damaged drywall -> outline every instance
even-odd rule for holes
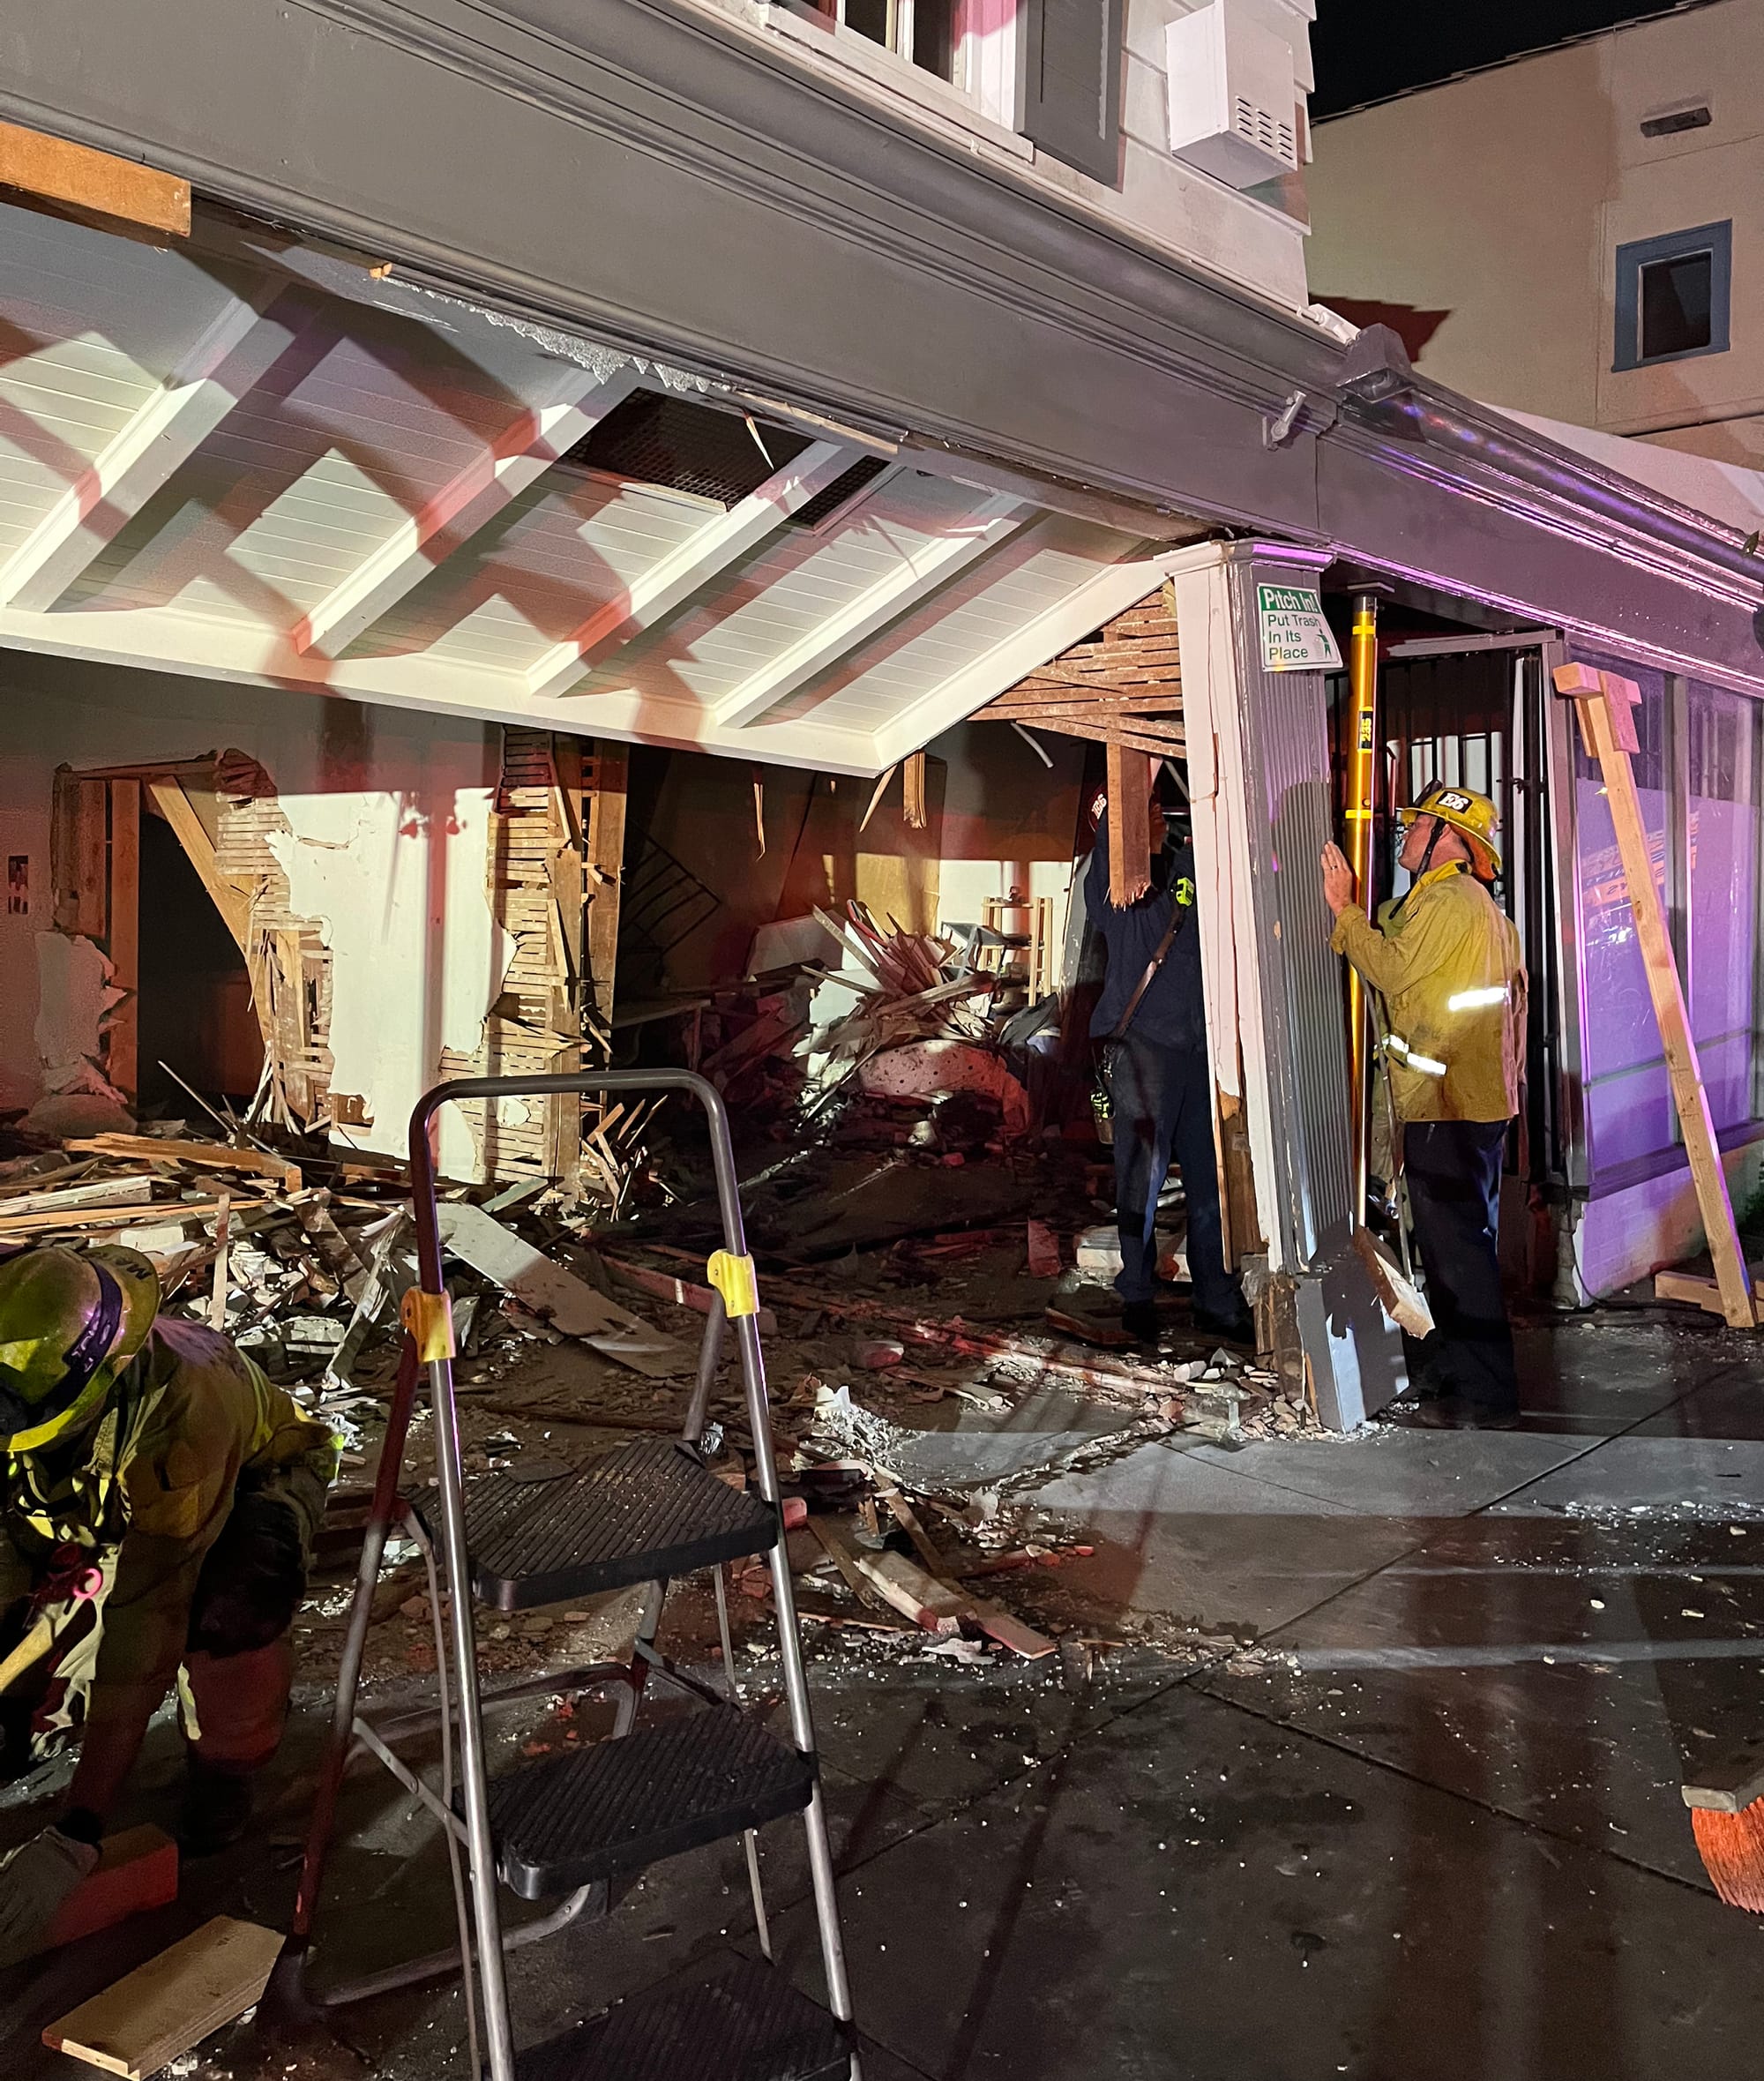
[[[101,1068],[105,1019],[124,994],[112,984],[112,963],[91,939],[48,930],[36,934],[37,1008],[34,1034],[41,1096],[26,1116],[26,1125],[47,1133],[92,1132],[116,1127],[126,1113],[123,1097],[107,1080]]]
[[[418,1097],[435,1080],[444,1052],[475,1052],[512,956],[514,942],[496,924],[486,897],[483,868],[492,790],[482,783],[482,760],[473,758],[450,775],[432,768],[420,796],[373,790],[282,799],[289,830],[272,842],[288,878],[291,910],[316,920],[331,956],[333,982],[329,1038],[333,1089],[361,1099],[363,1124],[340,1131],[364,1147],[396,1152],[403,1147],[404,1126]],[[441,1166],[449,1175],[473,1176],[479,1166],[476,1149],[456,1113],[442,1115]]]
[[[494,732],[481,724],[295,695],[19,653],[0,654],[0,802],[13,849],[46,857],[55,772],[198,760],[233,752],[261,769],[268,795],[244,801],[261,827],[252,835],[275,865],[272,931],[301,934],[331,959],[327,1031],[319,1020],[340,1140],[368,1151],[400,1153],[415,1100],[438,1078],[444,1050],[475,1050],[512,953],[490,916],[485,893],[486,830],[494,778]],[[0,1099],[17,1107],[55,1091],[101,1083],[101,1022],[112,1007],[102,948],[55,931],[49,903],[34,900],[32,916],[0,917],[10,984],[0,1022]],[[472,1139],[448,1125],[442,1161],[458,1174],[474,1174]],[[230,870],[250,885],[254,872],[222,829],[220,848]],[[308,960],[305,984],[322,986]]]

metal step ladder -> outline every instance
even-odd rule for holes
[[[404,1299],[404,1348],[348,1621],[328,1748],[313,1807],[292,1929],[259,2012],[271,2037],[373,1995],[460,1971],[475,2061],[481,2027],[489,2081],[861,2081],[815,1746],[781,1519],[757,1310],[726,1111],[710,1082],[680,1071],[452,1081],[426,1093],[411,1117],[410,1153],[420,1283]],[[680,1440],[646,1437],[574,1467],[547,1463],[464,1481],[452,1378],[453,1339],[442,1265],[430,1126],[440,1106],[453,1101],[605,1092],[684,1092],[707,1116],[725,1243],[706,1268],[713,1291],[691,1401]],[[631,1998],[558,2040],[516,2052],[504,1958],[591,1913],[609,1913],[637,1875],[661,1860],[737,1834],[744,1838],[762,1959],[700,1985]],[[371,1753],[443,1823],[460,1911],[459,1946],[320,1991],[308,1979],[313,1924],[347,1764]],[[474,1599],[506,1613],[637,1583],[649,1585],[631,1661],[564,1670],[484,1692],[476,1670]],[[437,1658],[437,1706],[371,1723],[356,1711],[360,1676],[385,1541],[397,1524],[427,1559],[437,1612],[445,1583],[450,1606],[447,1651]],[[795,1813],[805,1830],[826,1989],[825,2008],[797,1991],[773,1965],[755,1831]],[[769,1554],[789,1724],[786,1742],[742,1710],[735,1693],[724,1563]],[[617,1695],[613,1733],[600,1742],[490,1776],[484,1713],[526,1699],[600,1689]],[[710,1567],[714,1574],[726,1690],[718,1691],[674,1665],[655,1644],[668,1581]],[[759,1493],[736,1492],[709,1473],[699,1449],[727,1329],[740,1355]],[[421,1373],[426,1367],[434,1420],[437,1482],[412,1502],[400,1496],[399,1475]],[[431,1786],[397,1755],[398,1744],[439,1727],[443,1784]],[[497,1883],[520,1899],[558,1901],[548,1913],[504,1932]],[[664,1693],[691,1709],[638,1719],[651,1693]]]

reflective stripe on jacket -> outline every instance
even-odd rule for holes
[[[1402,1120],[1492,1121],[1512,1119],[1519,1111],[1525,1050],[1527,982],[1517,931],[1488,891],[1457,861],[1424,874],[1400,903],[1382,906],[1377,929],[1357,905],[1341,912],[1330,943],[1385,999],[1388,1037],[1387,1052],[1397,1113]]]
[[[191,1601],[203,1560],[225,1524],[242,1484],[273,1493],[293,1511],[309,1554],[338,1465],[339,1441],[325,1425],[305,1413],[224,1336],[186,1321],[161,1317],[139,1356],[122,1373],[97,1427],[66,1445],[0,1460],[0,1609],[41,1588],[56,1555],[75,1548],[102,1573],[100,1625],[88,1651],[95,1655],[93,1718],[131,1689],[152,1690],[155,1704],[169,1686],[186,1643]],[[78,1615],[71,1605],[48,1613],[62,1622]]]

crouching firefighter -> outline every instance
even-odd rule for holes
[[[1418,1393],[1437,1402],[1441,1421],[1500,1423],[1518,1411],[1513,1340],[1501,1286],[1497,1248],[1499,1191],[1507,1127],[1519,1109],[1526,1034],[1527,986],[1518,932],[1485,886],[1500,873],[1495,805],[1484,796],[1434,781],[1398,816],[1405,830],[1398,861],[1412,878],[1405,895],[1381,907],[1376,928],[1356,902],[1354,873],[1337,846],[1324,849],[1324,896],[1336,920],[1331,943],[1385,1000],[1385,1058],[1401,1135],[1401,1164],[1436,1334],[1411,1355],[1410,1373]]]
[[[176,1683],[188,1768],[179,1834],[186,1852],[201,1855],[239,1838],[250,1816],[251,1778],[279,1747],[293,1675],[288,1631],[304,1591],[308,1559],[338,1462],[338,1442],[219,1333],[159,1314],[159,1282],[148,1260],[125,1249],[36,1247],[0,1265],[0,1777],[14,1777],[78,1740],[80,1755],[61,1815],[0,1866],[0,1964],[11,1964],[36,1949],[62,1900],[95,1865],[103,1826],[134,1764],[151,1718]]]

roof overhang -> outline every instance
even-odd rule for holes
[[[472,306],[312,245],[208,218],[190,246],[137,242],[49,213],[0,205],[0,643],[72,656],[848,772],[888,766],[1158,586],[1162,538],[1194,534],[1160,516],[810,418],[774,460],[762,423],[728,388],[620,350]],[[570,453],[633,393],[659,390],[725,409],[758,481],[744,496],[705,497],[654,478],[585,466]],[[848,498],[839,490],[860,461],[867,474]]]

